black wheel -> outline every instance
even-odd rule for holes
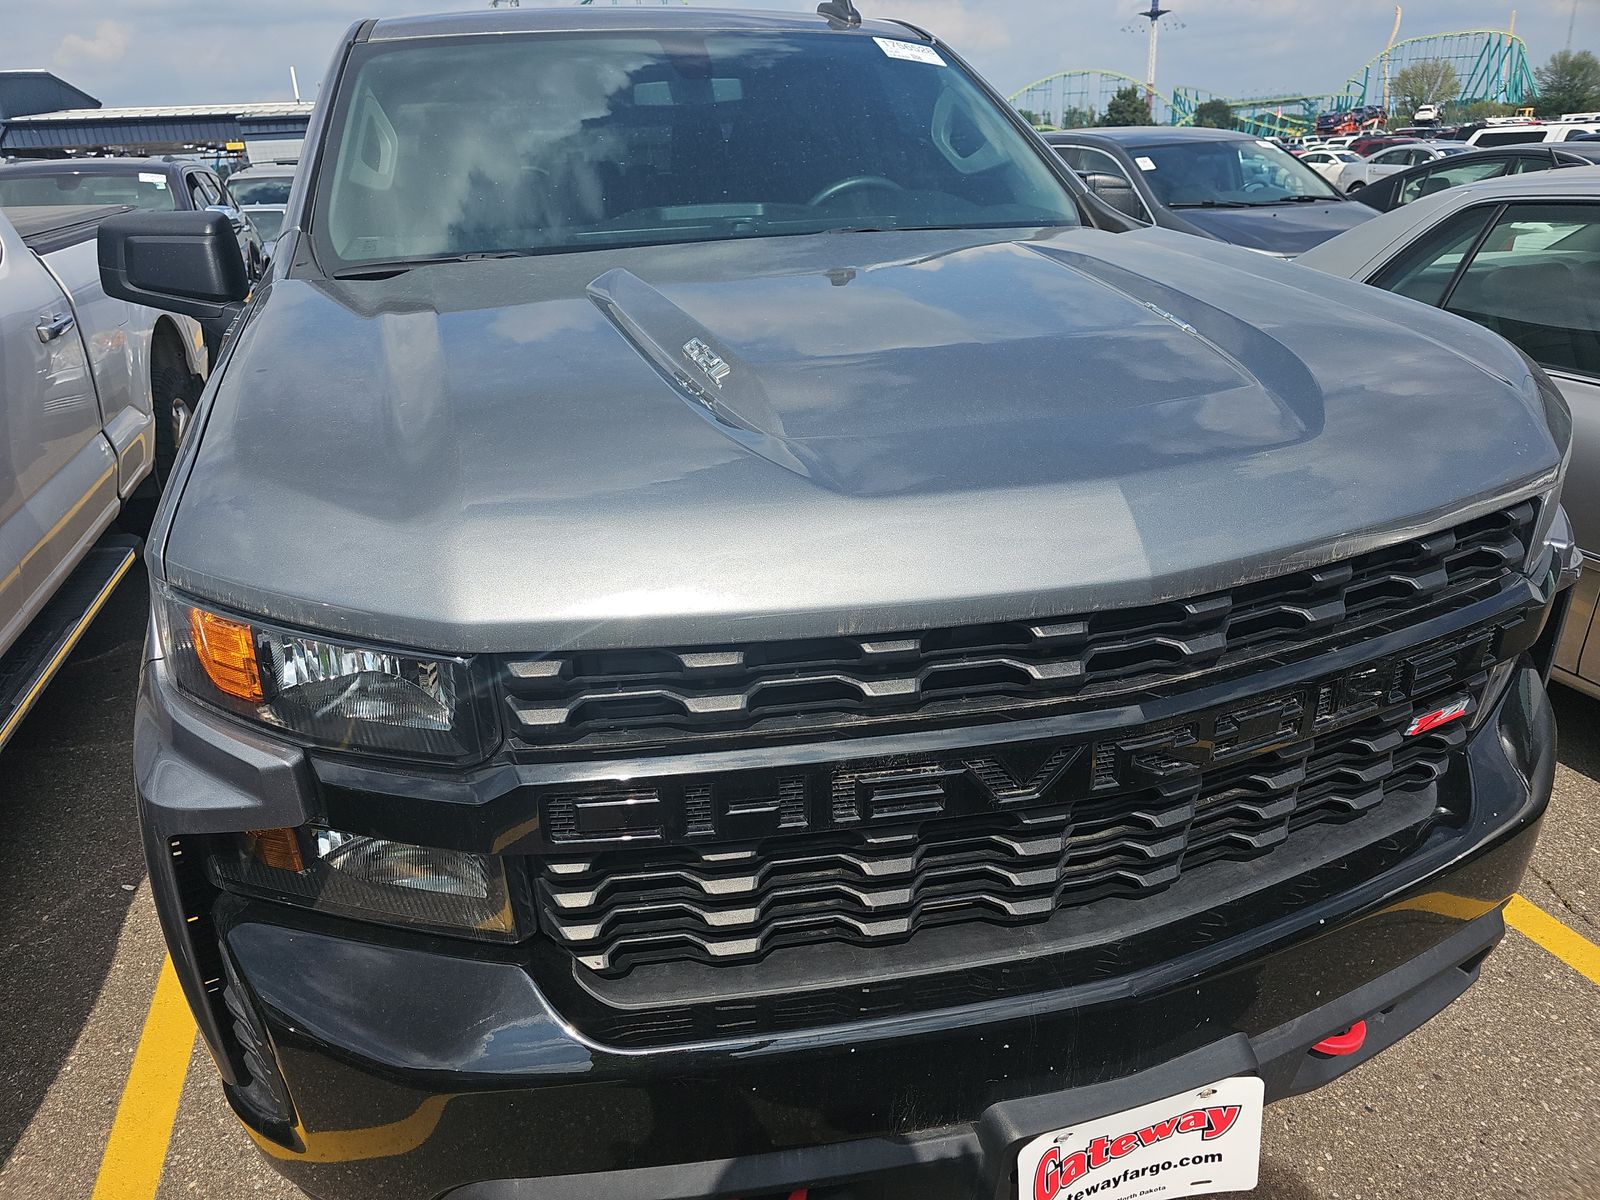
[[[158,485],[163,489],[171,475],[177,452],[189,430],[199,393],[194,377],[190,374],[182,351],[167,338],[156,340],[152,357],[151,390],[155,428],[155,474]]]
[[[1347,194],[1352,194],[1364,188],[1367,185],[1361,181],[1354,181],[1347,190]]]

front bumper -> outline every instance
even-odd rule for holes
[[[856,1196],[1004,1194],[1017,1145],[1041,1131],[1127,1108],[1242,1071],[1262,1074],[1270,1100],[1318,1086],[1416,1028],[1466,988],[1503,928],[1497,908],[1517,889],[1551,791],[1555,727],[1538,669],[1524,667],[1464,750],[1473,798],[1465,825],[1439,831],[1399,866],[1238,936],[1129,974],[988,1003],[777,1033],[627,1050],[576,1030],[536,984],[533,972],[505,950],[322,917],[239,896],[212,898],[200,919],[170,856],[174,838],[299,823],[313,785],[302,758],[197,712],[169,692],[159,663],[146,672],[137,743],[141,809],[160,913],[186,990],[237,1112],[272,1163],[314,1196],[453,1196],[468,1200],[601,1195],[651,1199],[748,1195],[833,1184]],[[1360,1018],[1374,1030],[1361,1054],[1336,1061],[1310,1055],[1311,1044]],[[263,1118],[262,1073],[290,1119]]]

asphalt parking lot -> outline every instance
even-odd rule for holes
[[[131,798],[131,713],[147,602],[142,578],[129,578],[0,760],[0,1196],[8,1200],[130,1200],[301,1196],[266,1166],[230,1115],[171,979],[144,876]],[[1600,703],[1562,691],[1557,700],[1562,739],[1557,790],[1532,872],[1510,916],[1514,929],[1469,994],[1411,1039],[1328,1089],[1269,1110],[1261,1188],[1263,1200],[1379,1200],[1390,1197],[1581,1200],[1600,1197],[1600,948],[1600,721]]]

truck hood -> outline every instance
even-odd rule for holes
[[[271,620],[383,641],[456,652],[705,642],[874,631],[1084,611],[1206,591],[1359,552],[1549,484],[1563,454],[1527,364],[1504,343],[1464,321],[1348,282],[1185,235],[1077,230],[827,235],[431,265],[379,280],[278,279],[259,292],[201,409],[199,437],[156,564],[174,587]]]
[[[1290,256],[1297,255],[1377,215],[1376,211],[1365,205],[1345,200],[1330,200],[1325,203],[1296,204],[1248,209],[1180,209],[1175,214],[1206,234],[1225,242],[1251,249]]]

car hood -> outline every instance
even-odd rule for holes
[[[1205,233],[1222,241],[1254,250],[1292,256],[1297,255],[1344,231],[1376,216],[1370,207],[1346,200],[1330,200],[1325,203],[1295,204],[1247,209],[1181,209],[1175,214]]]
[[[1117,235],[1079,231],[843,234],[432,265],[382,280],[277,279],[257,295],[198,417],[199,438],[155,563],[175,588],[294,625],[455,652],[685,642],[873,631],[1082,611],[1201,592],[1348,555],[1488,506],[1551,476],[1561,457],[1530,369],[1508,346],[1465,322],[1356,285],[1190,236],[1154,231]]]

